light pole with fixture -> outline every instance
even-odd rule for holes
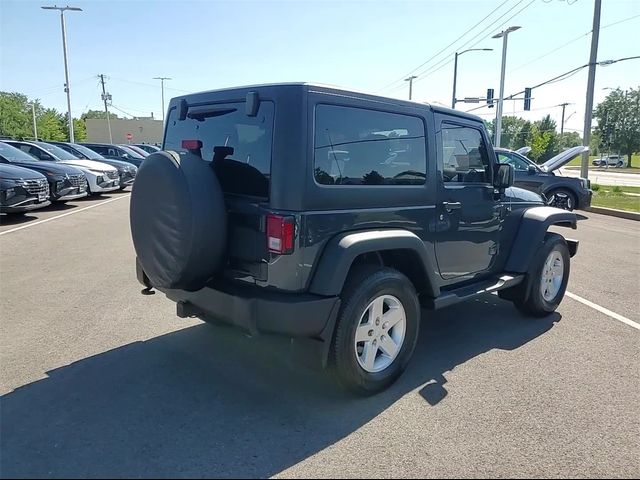
[[[75,143],[73,121],[71,109],[70,90],[67,56],[66,36],[64,14],[65,11],[82,11],[82,9],[78,7],[69,7],[71,6],[59,7],[55,5],[53,6],[43,6],[40,8],[47,10],[60,10],[62,36],[65,78],[65,91],[67,96],[68,116],[68,121],[70,141],[71,143]]]
[[[512,26],[498,34],[495,35],[491,38],[503,38],[503,47],[502,56],[501,75],[498,105],[497,104],[495,137],[495,146],[500,147],[502,116],[503,108],[504,86],[506,63],[507,46],[508,34],[521,28],[520,26]]]
[[[486,48],[480,49],[468,49],[461,52],[460,53],[456,52],[455,55],[454,67],[453,88],[452,101],[451,108],[455,110],[455,105],[457,101],[456,98],[457,71],[458,57],[463,54],[467,52],[474,51],[491,51],[494,49]]]
[[[165,111],[164,90],[164,81],[167,80],[173,80],[169,77],[156,77],[152,78],[155,80],[159,80],[161,81],[161,85],[162,105],[162,113],[163,123],[165,119]]]

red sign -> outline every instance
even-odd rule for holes
[[[131,133],[127,133],[126,135],[126,139],[128,140],[132,140],[133,139],[133,135]]]

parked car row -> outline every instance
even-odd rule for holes
[[[63,202],[91,195],[105,193],[124,188],[133,184],[137,174],[137,168],[148,154],[143,149],[139,152],[126,146],[99,144],[79,144],[63,142],[24,141],[5,138],[0,144],[0,213],[22,213],[47,206],[54,202]],[[105,149],[110,153],[117,151],[115,155],[106,157],[97,152],[96,148]]]

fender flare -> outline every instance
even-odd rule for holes
[[[524,273],[529,271],[531,262],[542,243],[548,230],[551,225],[557,225],[577,229],[577,217],[575,213],[552,207],[534,207],[527,210],[520,219],[520,224],[505,266],[505,271],[509,272]]]
[[[427,296],[437,297],[440,292],[436,277],[436,272],[423,241],[415,234],[407,230],[391,229],[354,232],[349,232],[338,235],[330,240],[324,249],[313,275],[309,291],[315,294],[329,296],[335,296],[340,294],[354,260],[361,254],[391,250],[408,250],[415,255],[419,265],[423,271],[426,287],[423,291]]]

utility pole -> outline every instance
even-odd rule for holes
[[[162,100],[162,118],[164,123],[165,117],[165,110],[164,89],[164,81],[167,80],[173,80],[169,77],[154,77],[153,79],[162,81],[161,82]]]
[[[73,11],[82,11],[82,9],[78,7],[72,7],[42,6],[41,9],[52,10],[60,10],[62,36],[64,65],[65,75],[65,91],[67,96],[68,114],[68,121],[70,142],[75,143],[73,121],[71,109],[70,88],[67,56],[66,36],[65,25],[64,12],[68,10]]]
[[[110,115],[108,109],[108,104],[107,102],[112,100],[111,94],[107,93],[105,87],[105,75],[101,74],[97,76],[100,78],[102,86],[102,93],[101,97],[104,103],[105,113],[106,115],[109,134],[110,143],[113,143],[112,132],[110,121]]]
[[[514,26],[508,28],[502,32],[493,36],[492,38],[503,38],[502,64],[501,65],[501,77],[498,103],[496,115],[495,144],[496,147],[500,147],[502,122],[502,118],[504,95],[504,86],[506,66],[508,34],[521,28],[520,26]]]
[[[32,114],[33,124],[34,135],[35,141],[38,141],[37,125],[36,120],[35,107],[35,103],[28,104],[28,106],[30,106],[32,110]]]
[[[590,142],[593,108],[594,89],[598,46],[600,25],[601,7],[601,0],[595,0],[590,58],[589,63],[588,80],[586,98],[583,139],[583,145],[588,147]],[[581,178],[588,178],[589,151],[583,153],[581,165]]]
[[[564,130],[565,116],[565,109],[568,104],[569,106],[569,103],[563,103],[563,104],[558,105],[562,107],[562,111],[561,130],[561,138],[562,138]]]
[[[418,77],[414,75],[413,75],[409,77],[404,80],[409,82],[409,100],[413,99],[412,98],[412,84],[414,79]]]

